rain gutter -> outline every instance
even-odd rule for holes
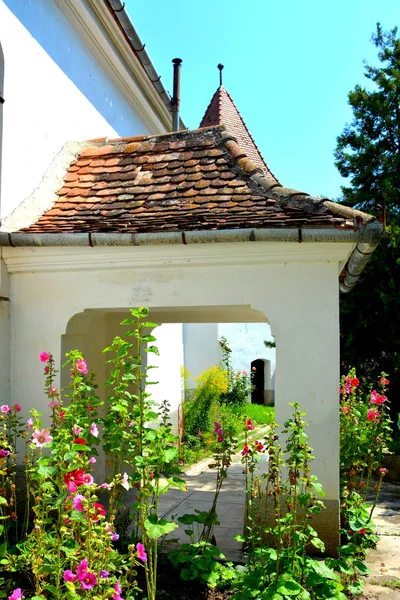
[[[340,290],[345,293],[349,292],[356,284],[361,273],[378,244],[383,232],[383,225],[377,221],[373,221],[356,229],[245,229],[169,232],[129,234],[113,233],[86,233],[32,234],[0,232],[0,247],[42,247],[83,246],[95,247],[110,246],[136,246],[182,244],[259,242],[332,243],[345,243],[356,244],[343,270],[340,280]]]

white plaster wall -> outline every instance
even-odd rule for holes
[[[238,252],[234,244],[221,245],[227,257],[216,262],[216,246],[203,244],[201,248],[175,246],[159,248],[107,248],[107,253],[100,248],[51,249],[51,254],[60,258],[59,266],[46,267],[50,249],[8,249],[5,253],[11,269],[11,383],[13,400],[26,405],[40,403],[42,384],[38,353],[44,349],[56,349],[55,356],[59,360],[60,338],[70,317],[88,308],[119,308],[146,305],[156,311],[161,307],[174,323],[187,321],[184,307],[190,307],[198,323],[203,312],[204,322],[220,321],[220,313],[235,304],[239,322],[249,322],[252,311],[258,321],[264,316],[271,324],[277,345],[276,390],[277,421],[282,424],[291,413],[289,402],[298,401],[308,414],[311,442],[316,451],[315,471],[325,487],[328,498],[338,498],[338,456],[339,446],[337,389],[339,377],[338,269],[340,261],[349,250],[347,246],[332,245],[332,254],[343,249],[343,257],[321,262],[322,250],[318,245],[296,245],[296,257],[304,256],[304,262],[266,263],[245,262],[246,251],[263,252],[253,244],[240,244],[236,264],[231,264],[233,253]],[[29,256],[36,261],[36,272],[24,272],[24,267],[31,271]],[[315,251],[315,260],[306,260],[307,252]],[[12,257],[23,256],[25,260],[12,264]],[[92,268],[85,267],[85,260],[91,260]],[[193,257],[198,257],[202,256],[198,266]],[[273,249],[269,246],[266,262]]]
[[[116,137],[150,133],[138,117],[128,102],[82,41],[70,23],[52,0],[0,0],[0,41],[3,49],[5,65],[3,119],[3,137],[1,199],[1,213],[4,217],[29,195],[39,183],[54,158],[66,141],[73,140],[79,141],[107,136]]]
[[[148,379],[157,382],[157,385],[148,385],[146,391],[150,393],[153,400],[159,405],[166,399],[170,405],[171,417],[173,424],[177,424],[177,413],[179,405],[183,399],[183,384],[181,374],[181,370],[184,361],[183,354],[182,324],[178,323],[169,323],[161,325],[152,331],[157,340],[151,344],[157,346],[159,353],[159,357],[154,353],[147,353],[147,362],[148,366],[154,366],[158,368],[152,369],[148,372]]]
[[[187,370],[190,374],[186,382],[186,388],[189,390],[196,387],[196,383],[195,379],[204,371],[217,364],[222,360],[222,354],[220,345],[218,342],[218,323],[191,323],[183,325],[184,359],[184,364]]]
[[[263,324],[255,323],[220,323],[218,329],[218,338],[225,337],[232,351],[231,356],[232,367],[236,371],[246,371],[250,374],[251,362],[257,359],[262,359],[270,361],[271,374],[272,384],[273,384],[275,369],[275,349],[270,349],[265,346],[264,341],[274,341],[271,331],[271,326],[267,323]],[[273,389],[274,385],[270,386],[265,386],[265,389]]]
[[[4,263],[1,258],[1,251],[0,253],[0,404],[7,403],[10,401],[10,345],[9,322],[9,314],[10,302],[8,301],[9,293],[8,274]]]

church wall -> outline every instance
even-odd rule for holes
[[[150,130],[135,110],[123,85],[116,84],[104,65],[81,38],[53,0],[0,0],[0,41],[4,55],[4,86],[1,206],[1,213],[3,218],[34,191],[56,155],[67,141],[81,141],[105,136],[114,137],[163,132],[161,125]],[[88,3],[82,0],[83,7]]]

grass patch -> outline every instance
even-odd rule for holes
[[[377,581],[372,580],[370,581],[371,585],[374,585],[388,588],[393,589],[400,589],[400,580],[396,579],[389,579],[381,581],[377,580]]]
[[[260,425],[268,425],[274,420],[275,416],[275,411],[274,407],[247,403],[246,405],[238,407],[232,409],[234,413],[239,416],[246,416],[254,421]]]

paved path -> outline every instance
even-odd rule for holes
[[[237,562],[244,562],[240,543],[233,539],[235,535],[242,534],[243,530],[245,497],[245,478],[243,472],[243,466],[239,464],[233,464],[228,471],[228,476],[224,483],[218,499],[217,512],[220,525],[215,527],[214,533],[218,547],[228,559]],[[187,513],[194,513],[195,509],[202,511],[210,510],[214,496],[216,480],[216,469],[208,469],[208,464],[211,460],[201,462],[205,470],[199,473],[197,467],[188,470],[185,476],[189,492],[182,492],[178,490],[171,490],[165,495],[160,497],[159,505],[160,509],[160,516],[169,519],[175,518]],[[178,538],[180,543],[190,542],[188,536],[184,533],[185,525],[180,525],[178,529],[171,533],[170,538]]]
[[[373,573],[367,579],[367,583],[363,597],[367,600],[400,600],[400,588],[394,589],[386,587],[389,581],[400,581],[400,484],[391,483],[384,481],[378,504],[373,515],[373,520],[377,527],[377,532],[381,536],[376,550],[371,550],[368,555],[367,564]],[[385,582],[385,586],[379,585]]]

